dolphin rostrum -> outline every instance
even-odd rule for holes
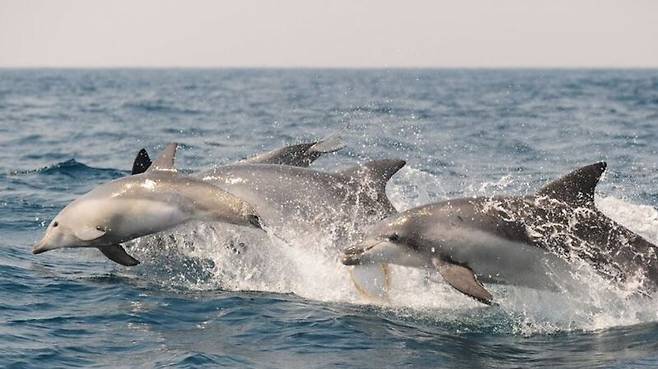
[[[548,275],[557,271],[568,271],[575,257],[587,261],[601,274],[614,281],[621,282],[639,274],[645,278],[641,293],[652,292],[658,285],[658,264],[655,245],[604,215],[594,204],[595,187],[606,168],[604,161],[580,168],[542,188],[535,195],[482,198],[467,198],[450,200],[418,207],[391,216],[371,228],[363,242],[347,250],[342,260],[347,266],[374,263],[389,263],[413,267],[436,269],[446,282],[459,291],[486,304],[491,304],[494,298],[481,283],[504,283],[542,289],[556,289]]]
[[[212,185],[195,178],[179,174],[173,167],[177,144],[169,144],[156,161],[151,164],[147,155],[139,155],[132,172],[140,172],[144,166],[149,168],[143,173],[124,177],[99,186],[66,206],[50,223],[42,240],[33,246],[33,253],[38,254],[52,249],[79,247],[96,247],[111,260],[123,265],[130,266],[138,264],[137,260],[127,254],[120,244],[133,239],[162,231],[192,220],[216,221],[260,228],[259,218],[253,207],[248,203]],[[145,165],[148,159],[149,165]]]

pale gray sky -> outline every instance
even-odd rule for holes
[[[182,66],[201,67],[528,67],[658,67],[658,0],[533,0],[381,1],[344,0],[328,1],[300,0],[243,1],[167,0],[0,0],[0,66],[95,67],[149,66],[156,67]]]

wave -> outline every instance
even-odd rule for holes
[[[178,107],[175,102],[172,102],[161,99],[155,99],[153,100],[144,100],[124,103],[122,106],[126,108],[147,113],[175,114],[190,115],[203,114],[204,111],[187,107]]]
[[[91,167],[74,159],[70,159],[52,165],[36,169],[24,170],[13,170],[8,173],[12,176],[42,175],[45,176],[62,176],[74,178],[77,178],[93,176],[102,179],[112,179],[123,176],[128,174],[129,172],[111,168],[105,168]]]

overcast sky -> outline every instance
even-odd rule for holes
[[[266,0],[258,1],[78,0],[0,0],[0,66],[97,67],[141,66],[146,67],[422,67],[658,67],[658,0],[468,0],[454,1]]]

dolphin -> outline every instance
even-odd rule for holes
[[[407,163],[402,160],[375,160],[332,173],[305,168],[307,160],[297,160],[300,156],[289,156],[287,148],[270,152],[279,154],[263,155],[263,162],[240,162],[235,164],[220,166],[196,175],[200,179],[218,187],[254,205],[261,220],[268,228],[268,234],[299,239],[331,239],[338,250],[352,243],[364,228],[397,211],[386,195],[386,186],[390,178]],[[380,300],[385,298],[389,279],[386,267],[379,265],[363,265],[350,271],[352,278],[360,294],[370,299]],[[144,161],[139,167],[148,167],[147,154],[140,152],[135,162]],[[337,147],[335,139],[320,141],[324,147]],[[302,145],[312,148],[316,143]],[[273,156],[277,158],[274,162],[279,164],[271,164]],[[313,151],[306,151],[306,156]]]
[[[385,193],[387,181],[407,163],[402,160],[376,160],[357,165],[332,173],[306,168],[309,164],[319,157],[318,154],[333,152],[345,147],[339,136],[335,134],[315,142],[293,145],[278,149],[232,164],[219,166],[212,169],[195,175],[198,179],[216,186],[254,205],[261,219],[269,226],[278,226],[292,228],[296,233],[302,224],[310,225],[313,233],[326,228],[328,222],[342,224],[349,223],[350,227],[373,223],[396,211]],[[139,173],[149,168],[150,160],[145,149],[141,149],[134,160],[133,173]]]
[[[113,261],[126,266],[132,266],[140,263],[124,251],[121,243],[140,237],[162,231],[193,220],[215,221],[260,228],[259,218],[253,206],[243,200],[199,179],[179,174],[174,168],[174,162],[177,144],[173,143],[167,146],[159,158],[152,164],[144,151],[139,153],[132,172],[140,172],[145,166],[149,167],[144,172],[115,180],[99,186],[66,206],[50,223],[42,240],[33,246],[33,253],[37,254],[54,249],[80,247],[96,247],[107,257]]]
[[[346,265],[356,265],[386,263],[436,270],[449,285],[466,295],[486,304],[493,304],[493,296],[482,283],[497,283],[518,285],[541,289],[557,289],[548,274],[569,272],[575,258],[590,262],[599,273],[616,282],[621,282],[639,274],[645,277],[642,293],[654,292],[658,285],[658,263],[655,245],[609,218],[596,208],[594,201],[595,188],[606,167],[606,162],[599,162],[576,170],[563,177],[548,184],[533,195],[523,196],[482,197],[455,199],[421,206],[391,216],[367,230],[365,239],[358,245],[346,250],[342,262]]]

